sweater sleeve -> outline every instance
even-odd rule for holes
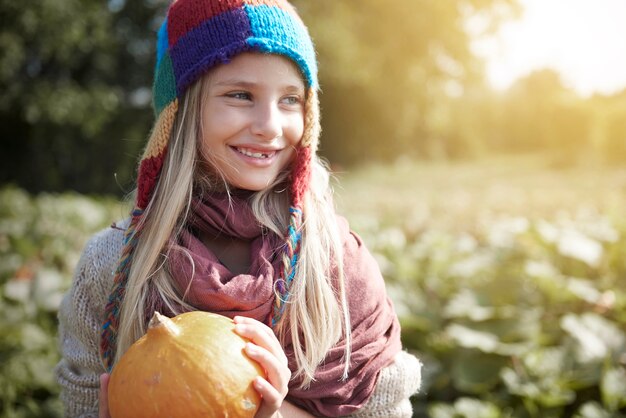
[[[363,407],[353,414],[349,415],[350,418],[410,418],[412,415],[412,409],[410,397],[418,392],[421,382],[421,363],[417,358],[405,351],[401,351],[396,356],[393,363],[382,369],[379,374],[374,392],[368,401]]]
[[[85,248],[75,271],[71,287],[64,297],[59,310],[59,341],[62,358],[55,368],[55,375],[61,387],[61,399],[64,405],[66,417],[98,417],[99,376],[106,371],[100,359],[99,350],[99,341],[105,304],[112,283],[113,273],[122,244],[123,232],[109,228],[91,238]]]

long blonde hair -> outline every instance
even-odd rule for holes
[[[211,165],[211,155],[203,155],[198,144],[201,137],[201,114],[208,83],[205,76],[191,86],[180,103],[162,170],[150,202],[144,212],[142,230],[136,248],[121,309],[115,363],[130,345],[145,333],[147,327],[145,309],[150,292],[156,291],[163,302],[172,312],[178,313],[177,305],[186,310],[194,310],[177,291],[167,270],[167,244],[170,239],[175,238],[185,226],[193,194],[199,189],[228,188],[226,181],[216,173],[205,175],[204,161]],[[301,387],[307,387],[314,378],[314,372],[329,351],[343,336],[345,344],[344,359],[344,379],[349,369],[351,348],[350,321],[344,284],[342,244],[335,217],[329,171],[321,160],[313,152],[311,183],[304,202],[304,220],[298,269],[290,289],[290,297],[283,316],[276,326],[275,331],[282,344],[286,344],[287,335],[291,336],[297,367],[292,376],[302,379]],[[269,187],[254,194],[251,200],[251,207],[258,221],[283,238],[288,226],[288,194],[285,190],[289,172],[285,171]]]

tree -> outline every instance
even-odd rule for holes
[[[163,2],[153,1],[140,2],[83,0],[26,0],[18,2],[2,0],[0,4],[0,48],[3,52],[0,57],[0,122],[3,127],[3,151],[0,162],[0,182],[15,182],[31,191],[73,189],[81,191],[120,192],[113,173],[120,173],[125,185],[130,179],[135,157],[151,121],[149,84],[152,61],[156,12],[163,7]]]
[[[594,121],[594,114],[592,110],[592,104],[585,101],[571,90],[565,87],[558,73],[549,68],[535,71],[520,79],[507,91],[502,100],[503,111],[501,118],[499,149],[505,151],[544,151],[552,158],[552,164],[560,166],[576,163],[580,156],[588,157],[593,150],[591,137]]]
[[[502,19],[513,16],[519,11],[516,0],[462,0],[442,1],[428,0],[398,1],[360,0],[357,6],[353,0],[294,0],[295,4],[308,23],[318,49],[321,75],[324,137],[321,150],[333,161],[347,163],[368,158],[381,159],[393,159],[399,155],[428,156],[453,153],[456,146],[467,139],[449,129],[454,120],[443,121],[449,126],[441,127],[442,117],[453,114],[451,108],[464,91],[483,85],[483,73],[481,64],[469,49],[470,36],[465,26],[468,17],[480,15],[487,22],[485,31],[494,30]]]

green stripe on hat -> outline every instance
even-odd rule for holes
[[[174,100],[176,99],[176,85],[172,63],[169,53],[166,53],[161,60],[157,69],[154,80],[153,91],[154,96],[153,98],[155,114],[158,116],[165,107]]]

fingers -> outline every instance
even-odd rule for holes
[[[248,317],[240,316],[234,316],[233,321],[237,324],[246,324],[251,325],[255,327],[260,331],[264,333],[271,338],[276,338],[274,333],[272,329],[263,323],[254,319]]]
[[[280,344],[273,331],[266,325],[253,319],[245,317],[238,316],[234,318],[235,326],[235,331],[240,335],[251,340],[254,344],[264,348],[274,355],[286,368],[288,362],[287,358]]]
[[[254,382],[254,386],[263,399],[263,403],[255,418],[266,416],[272,416],[275,411],[279,410],[285,397],[277,391],[276,388],[263,378],[257,377]]]
[[[291,375],[291,373],[287,365],[278,360],[272,353],[263,347],[248,343],[246,346],[246,354],[252,359],[258,362],[265,370],[267,374],[267,379],[272,386],[281,394],[285,396],[288,390],[288,385]]]
[[[241,317],[235,317],[235,332],[251,341],[246,344],[245,352],[251,359],[259,363],[266,373],[267,379],[257,377],[254,382],[254,386],[258,393],[262,396],[263,402],[255,418],[272,417],[280,407],[288,391],[288,386],[291,376],[287,358],[278,340],[272,330],[264,324],[251,318]]]
[[[110,375],[105,373],[100,375],[100,380],[99,403],[99,418],[110,418],[108,403],[108,386]]]

